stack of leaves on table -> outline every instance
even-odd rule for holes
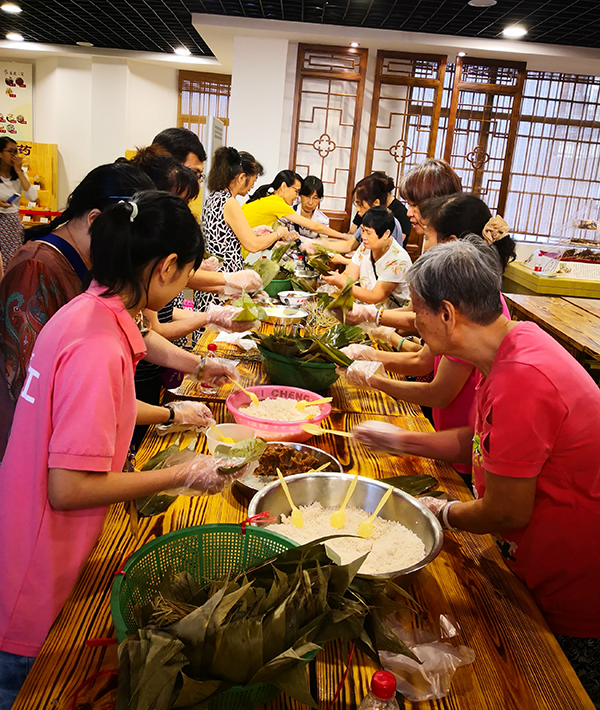
[[[166,710],[170,708],[200,708],[233,686],[250,686],[257,683],[270,683],[300,702],[318,708],[307,686],[306,657],[319,651],[325,642],[337,639],[355,640],[359,648],[377,660],[378,651],[386,650],[416,658],[399,638],[392,633],[385,622],[385,617],[403,607],[402,603],[387,596],[390,590],[410,600],[405,591],[386,580],[371,580],[355,577],[364,556],[345,566],[337,566],[328,559],[323,542],[316,541],[287,551],[235,577],[220,579],[202,587],[186,572],[162,580],[159,593],[151,605],[137,611],[138,634],[127,638],[120,647],[119,694],[116,710]]]

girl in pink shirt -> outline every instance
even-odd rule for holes
[[[198,455],[189,462],[160,470],[130,474],[122,473],[136,417],[134,371],[136,363],[145,355],[144,341],[134,319],[142,308],[157,310],[179,293],[202,258],[204,247],[201,232],[191,212],[180,198],[163,192],[145,191],[105,209],[91,225],[92,282],[87,291],[71,300],[54,315],[38,336],[18,401],[8,446],[0,470],[0,497],[6,510],[0,518],[0,568],[3,574],[0,602],[0,708],[10,707],[51,626],[72,589],[101,531],[108,505],[173,488],[190,488],[215,494],[233,481],[231,476],[217,473],[219,462],[214,457]],[[208,360],[205,371],[213,366]]]

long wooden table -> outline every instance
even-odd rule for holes
[[[446,532],[443,551],[418,577],[409,590],[422,608],[418,617],[410,617],[419,628],[436,622],[441,614],[449,615],[461,626],[461,634],[451,642],[470,646],[476,653],[475,663],[457,670],[449,695],[444,699],[420,703],[404,702],[406,709],[472,710],[593,710],[592,704],[523,584],[507,568],[491,537]],[[143,544],[167,532],[193,525],[222,522],[238,523],[247,516],[247,502],[235,488],[211,497],[181,497],[162,515],[140,520],[137,537],[132,533],[129,517],[123,504],[111,507],[103,532],[77,584],[55,624],[12,710],[110,710],[116,696],[116,669],[118,665],[115,645],[88,647],[87,640],[115,637],[109,609],[110,584],[125,559]],[[326,435],[310,442],[335,455],[347,471],[382,479],[401,474],[428,473],[437,477],[442,488],[453,497],[468,501],[470,494],[452,467],[432,460],[376,454],[340,437]],[[384,420],[412,430],[431,430],[418,408],[377,393],[356,390],[340,379],[331,389],[333,412],[324,425],[346,431],[368,418]],[[310,665],[309,674],[312,691],[323,709],[329,707],[342,677],[348,655],[348,643],[330,642]],[[377,667],[369,658],[356,653],[334,709],[356,708],[367,691],[370,678]],[[224,388],[213,396],[205,396],[193,382],[186,380],[176,394],[206,399],[218,422],[232,420],[223,403],[231,388]],[[176,439],[173,435],[161,439],[150,430],[135,461],[139,465]],[[244,385],[256,384],[263,377],[259,364],[245,359],[240,365]],[[283,694],[266,707],[270,710],[309,710]],[[205,437],[199,435],[196,450],[205,452]]]

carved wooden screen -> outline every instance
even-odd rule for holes
[[[377,64],[375,77],[365,175],[375,171],[382,171],[393,178],[396,184],[403,173],[429,157],[434,157],[438,124],[439,120],[446,62],[446,57],[438,55],[419,55],[379,50],[377,57]]]
[[[508,190],[512,157],[517,129],[522,90],[526,72],[526,63],[464,58],[457,58],[444,157],[457,170],[463,181],[463,188],[480,196],[492,210],[504,215]]]
[[[188,128],[198,135],[201,141],[205,144],[205,137],[204,133],[207,117],[212,115],[220,119],[225,124],[225,131],[223,144],[226,145],[227,131],[229,123],[229,104],[231,89],[231,75],[226,75],[186,71],[180,70],[179,75],[179,87],[178,126]]]
[[[300,44],[299,48],[292,134],[290,167],[303,175],[311,174],[320,177],[324,184],[325,198],[321,207],[333,218],[332,226],[338,228],[350,219],[362,109],[367,56],[367,50],[342,47],[317,46]]]

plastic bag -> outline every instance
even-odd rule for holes
[[[407,644],[410,649],[423,662],[419,664],[406,656],[380,651],[379,656],[384,669],[393,673],[396,678],[398,691],[411,702],[417,702],[443,698],[448,694],[453,676],[457,668],[475,662],[475,652],[465,645],[454,646],[440,639],[456,636],[460,627],[447,616],[441,615],[439,633],[434,633],[432,629],[407,630],[397,623],[388,621],[393,632]]]

